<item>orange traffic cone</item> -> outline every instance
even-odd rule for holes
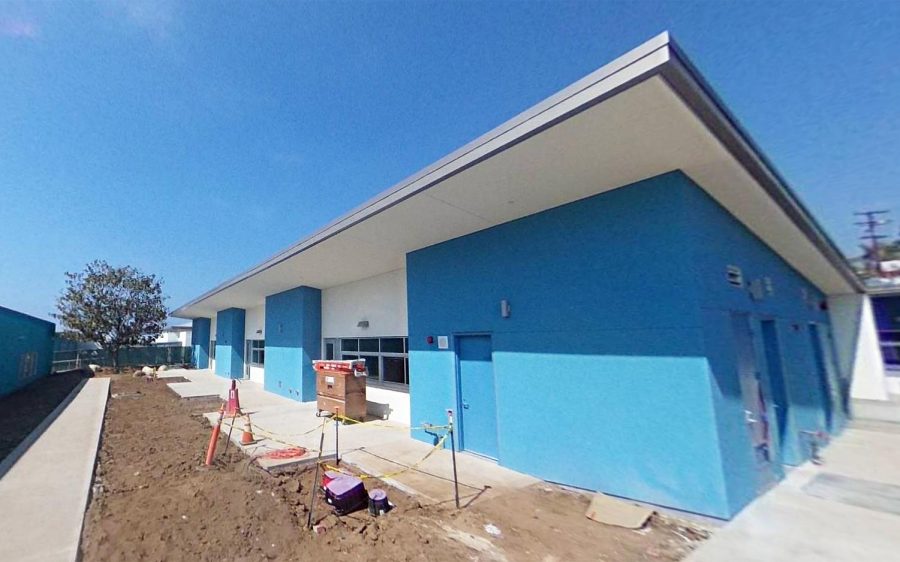
[[[232,380],[227,402],[226,415],[228,417],[232,417],[241,415],[241,410],[239,402],[239,397],[238,390],[236,386],[236,381]]]
[[[250,417],[248,413],[245,420],[245,426],[242,434],[240,443],[245,446],[253,444],[257,442],[252,433],[252,429],[250,421]]]

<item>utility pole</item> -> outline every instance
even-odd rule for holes
[[[861,222],[856,222],[855,224],[863,227],[863,233],[859,238],[868,244],[870,254],[869,267],[870,271],[877,277],[882,277],[881,260],[880,240],[888,237],[878,233],[878,228],[888,224],[892,221],[885,219],[880,219],[879,216],[890,212],[887,210],[878,210],[876,211],[866,211],[854,213],[855,215],[865,217]]]

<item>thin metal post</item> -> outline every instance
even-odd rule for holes
[[[227,452],[228,448],[231,441],[231,437],[235,422],[236,422],[237,408],[233,415],[233,417],[230,425],[225,447],[223,451],[223,457]]]
[[[322,452],[324,447],[325,429],[325,424],[326,420],[323,420],[322,429],[320,436],[320,440],[319,449],[313,481],[311,486],[310,501],[307,520],[307,528],[312,529],[313,525],[313,515],[315,504],[315,500],[316,490],[318,485],[320,465],[322,457]]]
[[[458,482],[456,458],[455,452],[454,429],[453,410],[447,410],[449,422],[449,427],[448,431],[451,444],[451,452],[453,472],[454,490],[454,495],[456,508],[460,509]]]
[[[340,422],[339,417],[339,409],[336,409],[334,420],[335,424],[335,464],[339,465],[340,461],[339,450],[339,426]]]

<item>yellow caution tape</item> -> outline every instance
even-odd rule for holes
[[[393,477],[418,468],[423,463],[436,451],[441,448],[449,435],[449,432],[441,437],[433,448],[426,453],[423,457],[413,464],[400,470],[386,473],[380,475],[360,474],[354,474],[343,469],[326,463],[321,463],[326,469],[363,479],[384,479]]]
[[[450,425],[424,425],[416,427],[399,426],[382,424],[375,422],[367,422],[361,421],[338,414],[332,414],[331,418],[345,423],[360,424],[364,424],[368,427],[374,427],[383,429],[408,431],[413,430],[434,430],[449,429]]]

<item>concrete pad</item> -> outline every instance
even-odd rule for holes
[[[207,382],[188,382],[168,383],[169,389],[175,392],[180,397],[184,399],[213,398],[219,397],[220,391],[220,386],[213,381]]]
[[[688,562],[736,562],[765,560],[775,562],[897,560],[900,549],[900,516],[871,508],[874,504],[863,507],[845,502],[848,493],[840,495],[832,488],[831,493],[809,494],[809,489],[816,491],[815,480],[823,474],[831,475],[824,481],[834,484],[841,475],[844,482],[865,480],[865,487],[855,486],[856,496],[860,500],[860,493],[872,492],[879,485],[897,486],[900,481],[900,434],[868,428],[864,430],[848,429],[824,450],[825,465],[817,466],[808,463],[792,471],[785,480],[764,496],[756,500],[689,557]]]
[[[70,402],[0,479],[0,503],[4,516],[3,540],[0,540],[0,561],[73,561],[77,558],[84,515],[91,487],[95,462],[109,389],[110,380],[106,378],[88,379]]]

